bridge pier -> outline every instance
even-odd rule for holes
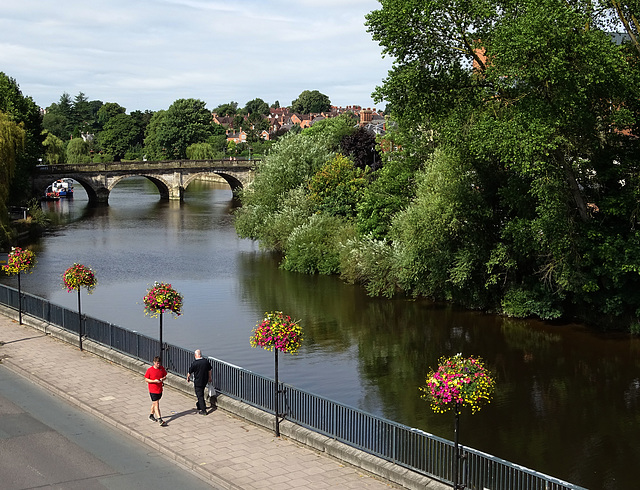
[[[184,199],[184,188],[181,186],[176,186],[169,188],[169,192],[168,199],[171,200],[176,200],[183,201]]]
[[[110,190],[106,188],[102,187],[102,188],[97,189],[95,193],[88,193],[89,201],[89,205],[108,205],[109,200]]]

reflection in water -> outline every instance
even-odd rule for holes
[[[74,297],[61,288],[61,273],[75,261],[94,267],[99,280],[95,294],[82,299],[84,312],[157,338],[158,322],[143,315],[142,297],[154,280],[168,281],[185,296],[184,316],[166,319],[164,333],[167,341],[188,348],[202,348],[206,353],[272,377],[273,354],[249,346],[250,332],[266,310],[281,310],[302,321],[306,340],[298,356],[281,356],[280,378],[285,382],[449,439],[453,437],[453,414],[433,414],[418,392],[430,367],[436,367],[439,357],[458,353],[481,356],[497,374],[496,400],[475,415],[465,412],[461,419],[460,442],[494,455],[593,489],[623,489],[636,487],[634,463],[640,459],[640,341],[621,336],[599,336],[577,325],[554,325],[496,317],[417,300],[368,298],[360,288],[341,283],[338,278],[287,273],[277,267],[278,258],[260,251],[256,244],[236,237],[230,214],[233,202],[230,190],[217,184],[195,183],[188,188],[184,203],[159,201],[156,189],[143,179],[126,179],[112,191],[109,207],[89,209],[79,189],[73,202],[46,203],[70,223],[35,244],[39,262],[33,274],[23,277],[24,289],[74,309]],[[11,278],[2,277],[3,282],[13,284]]]

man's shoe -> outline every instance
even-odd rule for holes
[[[158,418],[159,425],[163,427],[167,425],[165,421],[164,422],[162,418],[160,418],[159,420]]]
[[[158,421],[153,414],[150,414],[149,416],[149,420],[153,422],[157,422]]]
[[[200,409],[199,414],[203,415],[207,415],[207,414],[206,410],[201,410]]]

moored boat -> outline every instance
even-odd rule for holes
[[[53,192],[57,193],[58,197],[73,197],[73,183],[72,179],[66,178],[64,179],[60,179],[52,183],[52,188]]]
[[[45,200],[56,200],[60,199],[59,193],[58,192],[54,190],[53,185],[49,185],[51,186],[48,186],[42,199]]]

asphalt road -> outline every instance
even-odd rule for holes
[[[96,489],[129,490],[208,489],[215,488],[151,448],[60,399],[29,381],[16,375],[0,364],[0,489],[11,490],[41,488],[91,490]]]

